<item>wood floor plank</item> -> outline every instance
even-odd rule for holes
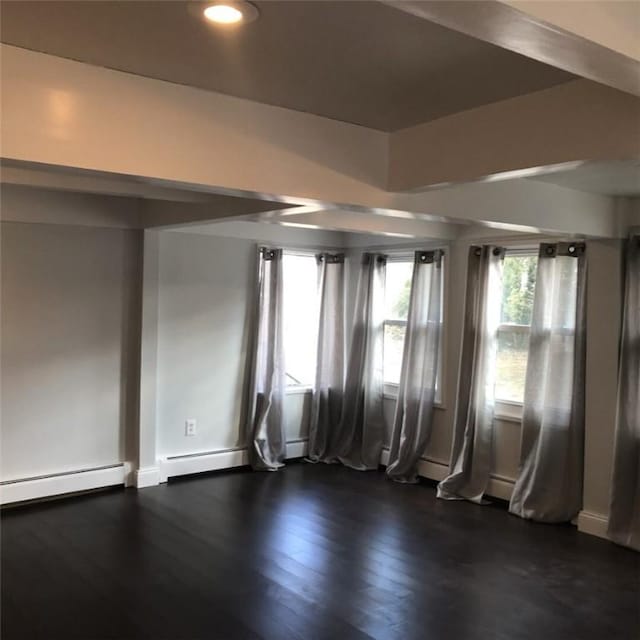
[[[230,472],[187,478],[142,490],[115,491],[2,510],[2,639],[163,640],[483,640],[629,639],[639,637],[640,555],[576,531],[572,526],[537,525],[509,515],[502,504],[481,507],[466,503],[437,501],[433,485],[406,486],[388,482],[380,472],[359,473],[342,467],[298,463],[276,473]]]

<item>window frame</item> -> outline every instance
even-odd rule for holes
[[[439,354],[438,370],[436,378],[436,394],[434,402],[434,408],[446,410],[445,396],[446,384],[446,360],[445,355],[446,351],[448,296],[448,266],[446,262],[449,246],[438,245],[433,247],[424,246],[408,250],[386,252],[388,262],[407,262],[413,265],[416,251],[433,250],[442,250],[441,264],[442,292],[442,300]],[[383,357],[383,395],[384,399],[398,400],[399,383],[388,382],[384,380],[384,354]],[[388,319],[384,318],[382,324],[382,338],[384,342],[385,326],[402,326],[406,329],[408,320]]]

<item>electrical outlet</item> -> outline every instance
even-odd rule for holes
[[[196,420],[194,419],[187,419],[185,422],[185,436],[195,436],[197,431],[196,428]]]

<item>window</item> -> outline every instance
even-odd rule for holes
[[[283,317],[284,351],[287,387],[292,388],[297,387],[301,388],[312,387],[315,381],[317,350],[319,302],[318,287],[318,270],[315,255],[285,252],[283,256]]]
[[[413,267],[413,257],[392,257],[387,260],[386,270],[384,304],[384,321],[383,326],[384,336],[383,376],[386,394],[395,395],[400,379],[412,281]],[[436,384],[436,402],[441,402],[442,340],[442,331],[440,337],[440,352],[439,367]],[[443,318],[441,310],[441,323]]]
[[[384,348],[383,375],[385,384],[399,385],[403,354],[404,341],[406,329],[412,277],[413,263],[408,261],[393,261],[389,260],[386,266],[385,292],[384,301]]]
[[[521,404],[523,399],[529,344],[529,338],[534,296],[537,264],[537,255],[534,251],[524,250],[508,250],[505,255],[503,266],[503,275],[501,317],[501,323],[498,330],[495,397],[498,402],[510,404]]]

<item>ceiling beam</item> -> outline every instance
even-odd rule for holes
[[[491,177],[511,177],[517,172],[532,175],[537,168],[548,170],[549,166],[598,160],[624,160],[640,157],[640,98],[585,80],[576,80],[562,85],[476,108],[390,134],[389,177],[388,188],[393,191],[405,191],[466,182]]]
[[[557,28],[570,32],[634,59],[640,61],[640,2],[625,0],[512,0],[499,0],[503,3]]]
[[[57,192],[109,198],[112,203],[138,201],[138,216],[134,226],[151,228],[233,219],[252,219],[257,213],[278,212],[289,210],[309,210],[305,207],[263,199],[223,193],[210,193],[183,185],[179,188],[164,184],[155,184],[134,179],[130,176],[116,176],[85,171],[73,171],[59,167],[31,166],[27,163],[5,162],[0,165],[0,184],[7,186],[40,190],[44,193]]]
[[[299,198],[294,204],[307,204],[300,199],[322,199],[329,190],[347,202],[361,198],[364,192],[382,189],[386,181],[388,139],[385,133],[313,115],[224,95],[110,70],[0,44],[2,63],[2,154],[5,158],[187,183],[194,183],[251,192],[260,197],[281,194]]]
[[[62,167],[24,162],[14,162],[3,159],[0,163],[0,182],[5,185],[11,185],[80,193],[139,198],[166,199],[187,202],[207,202],[208,195],[201,192],[184,189],[174,189],[170,187],[154,185],[136,180],[129,176],[114,176],[91,171],[72,170]]]
[[[427,221],[417,216],[400,217],[391,215],[373,215],[367,212],[330,209],[313,212],[305,212],[299,213],[295,211],[271,214],[260,214],[256,219],[263,222],[288,226],[321,229],[351,233],[370,234],[391,237],[450,239],[457,237],[459,227],[466,223],[459,224]]]
[[[615,198],[574,190],[549,183],[526,179],[513,179],[493,182],[477,182],[449,188],[435,189],[419,193],[398,193],[393,195],[389,205],[397,209],[413,211],[426,211],[459,220],[472,221],[483,226],[520,232],[558,234],[574,237],[592,237],[615,238],[627,235],[626,221],[618,215]]]
[[[550,65],[577,75],[635,95],[640,95],[640,61],[634,58],[552,23],[554,14],[549,12],[530,12],[519,9],[531,4],[556,4],[543,2],[535,3],[513,2],[509,3],[492,0],[457,2],[449,0],[386,0],[386,4],[400,10]],[[627,37],[638,37],[638,26],[632,22],[627,25]],[[580,2],[558,4],[573,4],[578,15]]]
[[[301,204],[396,217],[416,215],[429,222],[471,222],[514,229],[538,229],[608,237],[618,232],[614,218],[608,219],[611,199],[526,180],[489,183],[415,193],[402,191],[435,183],[479,179],[499,172],[570,160],[621,158],[637,150],[637,98],[584,80],[560,86],[558,95],[541,92],[488,107],[458,115],[459,120],[433,123],[441,132],[429,128],[389,135],[319,117],[126,74],[2,45],[2,153],[8,159],[98,175],[168,189],[257,200],[265,211]],[[190,220],[218,219],[229,211],[196,202]],[[164,220],[183,220],[175,208]],[[389,163],[392,190],[385,188]],[[240,216],[248,211],[230,208]]]
[[[142,200],[140,206],[141,225],[145,228],[163,228],[168,229],[190,225],[199,225],[209,222],[217,222],[237,220],[254,221],[257,213],[266,215],[280,213],[285,205],[266,200],[250,199],[225,195],[220,195],[215,199],[211,199],[207,202],[179,202],[163,200]]]

